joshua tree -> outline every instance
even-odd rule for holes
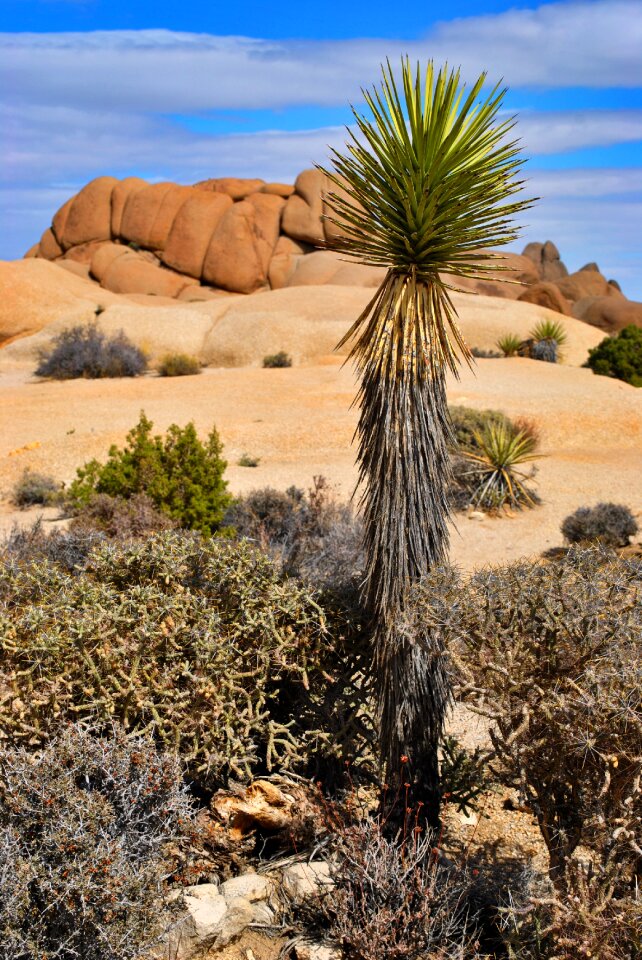
[[[364,263],[388,268],[380,288],[340,344],[352,343],[350,355],[360,375],[358,449],[365,530],[366,574],[361,597],[372,622],[374,669],[378,689],[381,752],[389,783],[397,783],[413,804],[420,804],[429,823],[438,824],[440,795],[437,751],[450,692],[437,634],[425,628],[419,635],[403,627],[408,590],[447,556],[450,470],[447,446],[451,437],[445,390],[446,372],[458,373],[458,353],[470,364],[472,356],[462,337],[444,273],[457,277],[482,277],[498,269],[497,259],[485,249],[508,243],[518,235],[510,219],[530,202],[511,199],[521,188],[517,142],[508,138],[515,119],[498,120],[505,89],[495,88],[481,100],[484,73],[467,93],[457,71],[412,68],[407,58],[402,62],[401,93],[389,63],[383,69],[381,86],[363,94],[372,117],[368,119],[353,108],[357,130],[349,132],[347,153],[332,152],[333,171],[324,170],[333,185],[326,197],[334,230],[331,247]]]

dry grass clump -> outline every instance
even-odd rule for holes
[[[586,507],[579,508],[572,514],[565,518],[561,526],[561,531],[568,543],[588,543],[596,541],[608,547],[620,547],[628,545],[631,537],[637,533],[638,525],[630,509],[626,506],[610,503],[599,503],[592,508]]]
[[[119,721],[130,731],[147,730],[157,742],[179,750],[193,777],[206,787],[221,785],[230,775],[243,780],[253,773],[281,767],[305,770],[322,753],[357,756],[367,748],[368,727],[360,712],[364,694],[363,666],[350,646],[359,635],[356,624],[338,608],[323,611],[313,588],[282,577],[273,562],[246,543],[234,543],[168,532],[137,543],[100,543],[74,576],[52,562],[20,563],[8,556],[0,569],[0,735],[34,747],[47,741],[53,721],[88,718],[101,725]]]
[[[340,823],[331,837],[329,854],[334,885],[323,891],[307,910],[307,923],[339,945],[346,960],[424,960],[430,956],[442,960],[481,960],[475,917],[471,913],[469,896],[470,884],[465,874],[442,865],[433,835],[411,834],[407,839],[386,837],[380,820],[364,817],[348,824]]]
[[[158,364],[157,371],[160,377],[171,377],[197,375],[201,373],[201,363],[196,357],[183,353],[166,354]]]
[[[153,945],[168,917],[164,889],[167,873],[166,848],[183,834],[192,812],[182,782],[181,763],[174,757],[157,753],[147,738],[129,738],[116,727],[103,739],[73,724],[52,738],[48,746],[38,755],[23,747],[3,747],[0,751],[0,954],[7,960],[41,960],[47,956],[61,960],[134,960]]]
[[[95,494],[85,503],[81,503],[69,524],[69,530],[76,535],[99,533],[109,538],[118,539],[128,539],[145,537],[152,534],[176,528],[179,524],[166,514],[160,511],[146,494],[140,493],[127,498],[102,494]]]
[[[303,577],[320,588],[341,593],[350,590],[363,567],[362,526],[352,507],[337,500],[326,478],[317,475],[307,493],[293,486],[283,492],[268,487],[256,490],[236,500],[226,515],[225,522],[236,530],[237,535],[252,540],[274,557],[289,575]]]
[[[147,360],[144,353],[130,341],[123,331],[114,336],[109,336],[93,323],[87,326],[79,325],[64,330],[53,339],[50,349],[42,354],[39,364],[35,372],[36,376],[58,380],[81,378],[105,378],[134,377],[143,374],[147,367]]]
[[[40,473],[26,468],[14,486],[11,493],[11,500],[17,507],[27,507],[37,505],[48,505],[53,503],[59,498],[61,491],[61,484],[49,475]]]

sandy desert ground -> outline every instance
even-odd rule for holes
[[[0,265],[5,319],[22,312],[33,335],[19,336],[0,350],[0,533],[34,518],[40,511],[17,511],[8,500],[11,488],[26,466],[69,483],[78,467],[92,457],[104,458],[111,443],[121,443],[143,409],[159,431],[192,420],[203,435],[215,424],[224,442],[230,488],[236,494],[264,485],[309,487],[315,474],[328,476],[342,499],[351,496],[356,477],[352,439],[358,412],[351,406],[356,387],[353,371],[331,350],[368,301],[373,290],[336,286],[299,287],[248,296],[228,296],[205,303],[182,305],[149,297],[127,298],[109,294],[99,323],[108,331],[124,330],[155,359],[168,350],[187,350],[209,364],[200,376],[166,379],[152,373],[135,380],[46,382],[33,377],[39,351],[62,327],[92,319],[100,288],[45,262],[32,260]],[[642,518],[642,392],[621,382],[596,376],[579,366],[604,334],[580,321],[563,317],[568,336],[563,364],[553,365],[526,359],[483,359],[449,383],[449,401],[478,409],[493,408],[532,419],[541,432],[542,459],[538,462],[537,489],[543,505],[509,516],[473,518],[458,513],[452,532],[452,560],[467,568],[538,553],[561,542],[560,521],[575,508],[605,500],[628,504]],[[551,312],[530,304],[463,293],[454,297],[468,343],[489,350],[501,333],[512,330],[525,337],[534,323]],[[283,348],[295,359],[293,368],[262,369],[262,356]],[[260,459],[258,468],[240,467],[237,462],[244,452]],[[57,513],[49,509],[45,515],[50,521]]]

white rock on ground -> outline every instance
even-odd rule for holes
[[[329,864],[324,861],[304,863],[295,863],[283,870],[282,883],[284,891],[294,900],[300,900],[319,895],[324,889],[335,885],[330,876]]]
[[[274,888],[274,883],[268,877],[253,873],[246,873],[226,881],[220,886],[220,892],[228,902],[239,897],[245,898],[252,903],[268,899]]]

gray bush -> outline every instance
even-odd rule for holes
[[[613,547],[626,546],[638,530],[638,526],[629,507],[612,503],[599,503],[594,507],[580,507],[572,514],[565,518],[561,526],[561,531],[568,543],[583,543],[597,541],[606,546]]]
[[[38,367],[35,372],[37,376],[59,380],[82,378],[109,378],[138,376],[146,370],[147,362],[144,353],[129,340],[122,330],[118,335],[109,337],[94,324],[84,326],[78,325],[62,331],[53,341],[51,349],[43,353]]]
[[[0,959],[5,960],[126,960],[137,957],[156,940],[168,915],[164,910],[164,888],[168,866],[166,860],[167,845],[178,839],[191,818],[190,804],[182,784],[181,764],[172,756],[159,754],[145,738],[129,738],[117,727],[111,736],[100,740],[88,730],[73,725],[59,733],[39,755],[22,748],[4,747],[0,752],[0,769],[3,787],[0,796]]]

